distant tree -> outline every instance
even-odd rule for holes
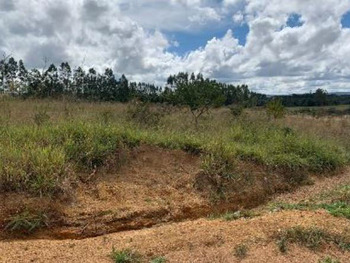
[[[6,68],[6,75],[5,75],[9,92],[12,94],[14,93],[18,93],[17,81],[16,76],[17,78],[18,65],[17,61],[12,57],[11,56],[8,60]]]
[[[44,97],[56,97],[63,94],[63,84],[61,83],[60,82],[57,67],[53,64],[51,64],[47,70],[45,72],[43,77],[44,85],[42,90],[41,91],[41,96]]]
[[[111,101],[115,101],[118,99],[118,95],[117,82],[114,75],[113,70],[109,68],[108,67],[105,71],[104,75],[102,77],[102,82],[101,98],[102,100]]]
[[[71,78],[72,76],[72,71],[70,66],[68,62],[62,62],[59,68],[59,80],[60,84],[62,87],[62,92],[66,93],[70,93],[72,92],[71,88],[72,82]]]
[[[45,89],[43,81],[42,76],[39,70],[35,69],[32,69],[28,74],[28,83],[26,91],[24,94],[25,97],[44,97],[44,93]]]
[[[24,82],[28,81],[28,72],[22,60],[19,60],[18,67],[18,77],[20,81]]]
[[[327,95],[328,95],[327,91],[319,88],[320,89],[317,89],[314,95],[316,105],[318,106],[322,106],[327,105]]]
[[[86,75],[84,70],[80,67],[78,67],[78,68],[74,70],[73,78],[72,91],[73,95],[79,98],[82,98],[86,89],[86,84],[85,79],[86,81]]]
[[[131,90],[129,88],[128,81],[124,74],[120,78],[118,87],[119,89],[119,95],[118,97],[119,101],[124,102],[126,102],[130,100],[131,98]]]

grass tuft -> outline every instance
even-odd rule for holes
[[[141,262],[141,255],[136,252],[129,249],[119,250],[117,250],[113,247],[111,255],[110,255],[112,259],[115,263],[136,263]]]
[[[41,228],[49,227],[48,226],[48,216],[44,213],[37,213],[33,214],[28,211],[23,212],[15,215],[8,220],[8,222],[5,227],[5,230],[12,232],[16,232],[31,233]]]
[[[287,253],[288,243],[296,243],[300,245],[304,246],[312,250],[317,250],[321,248],[322,244],[328,243],[332,243],[337,246],[341,249],[346,250],[350,250],[350,236],[342,236],[329,233],[321,229],[313,227],[314,228],[306,228],[298,226],[287,229],[282,232],[277,234],[277,245],[279,249],[282,253]]]

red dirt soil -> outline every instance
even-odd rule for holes
[[[257,208],[263,215],[250,219],[242,219],[230,222],[222,220],[209,220],[207,214],[244,207],[251,207],[266,200],[264,192],[265,173],[257,171],[263,180],[254,182],[250,187],[255,187],[256,194],[237,192],[235,197],[218,204],[213,203],[206,191],[201,191],[196,187],[200,166],[199,157],[175,150],[167,150],[149,146],[142,146],[129,154],[129,162],[115,172],[99,171],[93,175],[95,179],[88,183],[79,184],[73,201],[63,203],[43,198],[39,199],[17,194],[3,195],[5,202],[0,203],[0,224],[7,214],[21,207],[34,206],[44,207],[53,212],[56,222],[48,229],[39,232],[25,240],[14,239],[5,232],[0,233],[0,262],[112,262],[109,256],[113,247],[120,249],[130,248],[140,253],[146,263],[155,256],[163,256],[170,262],[302,262],[306,259],[310,262],[315,262],[327,255],[333,256],[343,262],[350,262],[350,253],[341,251],[335,247],[327,246],[316,252],[291,244],[287,254],[283,254],[277,249],[276,240],[272,237],[277,231],[294,226],[318,227],[334,233],[345,233],[350,230],[350,220],[333,217],[324,211],[282,211],[273,213]],[[342,184],[350,183],[349,170],[338,176],[326,178],[315,178],[315,185],[301,187],[295,191],[276,196],[274,202],[298,202]],[[241,260],[234,257],[234,247],[243,243],[249,248],[247,257]],[[207,183],[202,181],[202,186]]]

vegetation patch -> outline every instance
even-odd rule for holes
[[[317,228],[306,228],[298,226],[297,227],[293,227],[285,230],[281,232],[276,235],[278,248],[282,253],[286,253],[288,249],[288,243],[296,243],[300,245],[304,246],[312,250],[316,250],[320,249],[322,245],[327,243],[336,245],[339,248],[345,250],[350,250],[350,236],[344,236],[340,235],[332,234],[324,230]]]
[[[113,247],[110,257],[112,258],[113,262],[118,263],[136,263],[141,262],[141,258],[142,258],[140,254],[132,250],[128,249],[121,250],[117,250]]]
[[[324,258],[319,260],[318,263],[340,263],[340,261],[329,256],[328,256]]]
[[[327,211],[332,215],[338,217],[344,217],[350,220],[350,186],[346,185],[334,190],[322,194],[318,197],[306,203],[299,203],[295,204],[281,203],[271,205],[271,210],[279,209],[286,210],[312,210],[323,209]]]
[[[248,253],[248,249],[247,245],[243,244],[239,244],[241,245],[237,245],[234,249],[234,254],[237,258],[242,259],[246,257]]]
[[[23,233],[28,234],[42,228],[48,227],[48,218],[47,214],[43,213],[32,213],[28,211],[24,211],[15,215],[8,219],[8,221],[5,227],[5,230],[8,231],[18,233]]]
[[[165,257],[157,257],[153,259],[149,262],[152,263],[166,263],[167,261]]]

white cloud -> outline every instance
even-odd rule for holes
[[[162,83],[168,75],[187,70],[203,73],[207,76],[230,82],[244,82],[250,84],[253,89],[273,93],[308,91],[319,86],[333,90],[341,90],[350,89],[350,29],[342,28],[340,22],[342,15],[350,9],[350,0],[319,0],[316,5],[314,0],[292,0],[288,1],[270,0],[225,0],[221,2],[210,0],[115,0],[111,1],[81,0],[0,0],[0,51],[15,55],[18,59],[23,57],[28,65],[39,67],[43,65],[43,56],[56,63],[67,60],[74,66],[83,64],[87,67],[93,66],[101,70],[105,67],[111,67],[118,73],[125,73],[130,79]],[[169,47],[178,45],[177,39],[167,39],[166,32],[195,32],[198,36],[202,32],[225,25],[226,21],[231,21],[230,28],[223,38],[213,38],[202,48],[188,52],[183,58],[167,51]],[[234,24],[247,23],[250,29],[245,46],[240,46],[234,36],[235,31]],[[303,24],[299,27],[289,28],[286,23],[291,14],[301,14]]]

